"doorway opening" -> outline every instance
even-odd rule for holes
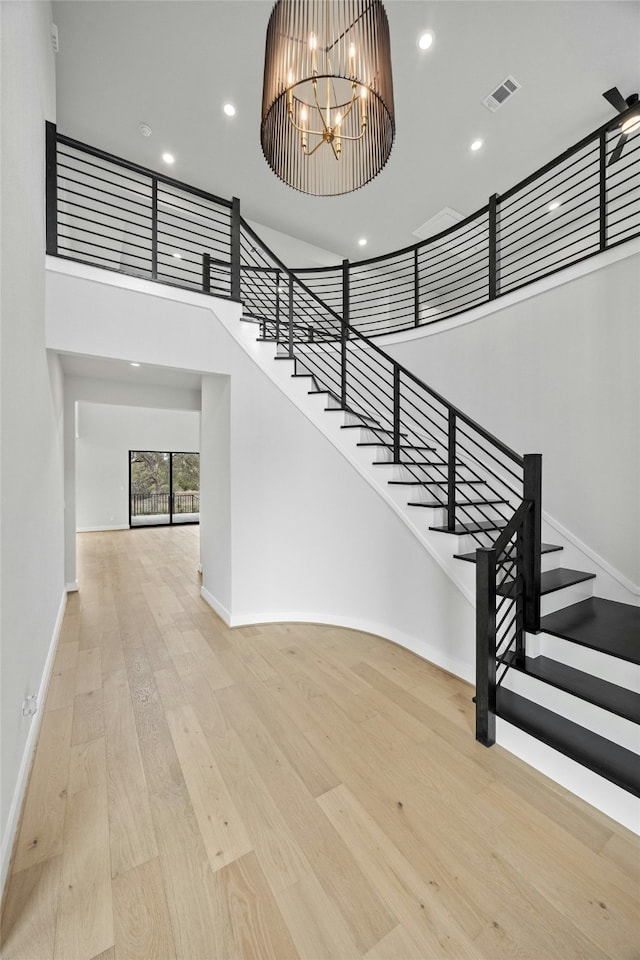
[[[199,486],[200,465],[198,452],[136,451],[129,450],[129,527],[133,527],[199,523],[200,493]]]

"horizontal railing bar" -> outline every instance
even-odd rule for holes
[[[89,223],[95,225],[95,220],[91,218],[85,217],[73,210],[64,213],[64,221],[59,223],[59,229],[66,227],[74,230],[93,233],[98,236],[104,237],[104,231],[101,232],[93,231],[88,228],[65,221],[73,219]],[[149,228],[142,228],[147,230],[146,235],[134,232],[119,226],[115,227],[103,224],[103,226],[108,226],[110,230],[117,230],[118,233],[142,239],[148,238],[149,244],[151,244],[151,232]]]
[[[518,253],[536,244],[545,245],[557,234],[567,233],[569,228],[587,216],[595,214],[599,214],[599,198],[595,195],[588,203],[576,208],[572,208],[567,212],[574,213],[577,209],[582,211],[579,215],[570,220],[564,218],[545,234],[542,234],[526,243],[519,241],[513,244],[514,252]],[[509,259],[512,253],[504,253],[501,258],[501,267],[504,263],[505,259]],[[538,230],[534,230],[530,236],[538,232]]]
[[[62,182],[68,182],[83,186],[88,189],[91,189],[94,182],[105,183],[112,187],[120,186],[123,192],[146,198],[150,207],[152,200],[152,195],[151,184],[148,185],[148,189],[144,191],[139,191],[132,188],[120,184],[114,183],[113,179],[109,180],[92,173],[86,173],[82,170],[67,164],[58,162],[57,167],[57,176],[59,189]],[[84,177],[82,179],[76,179],[64,173],[60,173],[61,170],[70,170]],[[133,180],[129,178],[123,177],[131,182],[143,186],[141,182]],[[103,190],[99,186],[92,189]],[[110,172],[101,168],[104,172]]]
[[[550,214],[556,212],[548,210],[548,204],[543,208],[537,208],[538,214],[532,217],[530,213],[509,225],[509,229],[505,229],[502,219],[499,224],[501,242],[513,238],[527,230],[534,233],[541,228],[530,229],[535,224],[541,222],[551,223]],[[567,212],[572,212],[578,209],[586,203],[599,202],[599,182],[595,182],[585,202],[584,194],[567,198],[562,201],[562,212],[561,217],[565,216]],[[521,227],[514,225],[525,221]]]
[[[224,207],[231,208],[232,202],[219,197],[153,170],[114,155],[109,154],[99,149],[64,135],[57,134],[58,142],[90,155],[125,168],[156,179],[158,183],[162,183],[183,190],[187,193],[210,201]]]
[[[591,166],[595,167],[597,173],[599,169],[599,156],[595,149],[593,153],[587,153],[577,157],[572,164],[565,166],[559,166],[553,174],[546,179],[536,180],[531,190],[521,195],[516,195],[511,199],[503,194],[500,198],[500,208],[501,216],[511,217],[533,201],[527,199],[539,192],[561,192],[561,187],[573,178]],[[553,182],[559,177],[565,174],[570,174],[558,183]],[[585,161],[584,165],[573,169],[583,161]],[[593,146],[599,148],[599,143],[595,141]]]
[[[153,174],[144,174],[144,179],[139,179],[127,176],[126,174],[92,162],[85,157],[78,153],[66,153],[58,148],[57,157],[76,160],[85,166],[107,173],[111,172],[121,179],[142,186],[152,178]],[[116,160],[107,160],[111,167],[115,168],[121,166]],[[58,146],[59,148],[62,139],[61,135],[58,135]],[[94,174],[88,173],[87,176],[95,176]],[[149,187],[151,190],[151,185],[149,182]]]
[[[142,209],[149,212],[148,214],[140,213],[136,210],[130,209],[130,213],[135,216],[151,216],[151,203],[145,203],[141,201],[132,199],[128,199],[117,193],[112,193],[101,188],[97,188],[90,192],[94,195],[89,195],[85,192],[81,192],[64,185],[64,183],[59,183],[59,199],[63,201],[65,195],[77,196],[84,200],[89,200],[93,202],[115,207],[124,210],[128,208],[117,205],[110,200],[103,200],[96,194],[103,194]],[[59,178],[61,182],[66,178]]]
[[[600,250],[597,238],[594,237],[589,239],[589,244],[594,248],[591,253],[581,256],[582,251],[576,251],[576,255],[570,254],[556,261],[557,266],[553,270],[549,271],[543,266],[539,270],[513,281],[519,284],[518,288],[537,279],[547,278],[562,269],[568,264],[577,263],[587,259],[591,255],[598,253]],[[513,292],[514,287],[509,285],[509,277],[522,272],[530,264],[527,264],[514,270],[509,274],[505,268],[503,276],[502,283],[504,293]],[[583,244],[587,242],[586,237],[583,241],[579,241],[569,246],[574,246],[579,242]]]

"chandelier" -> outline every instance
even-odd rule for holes
[[[395,124],[388,21],[381,0],[277,0],[267,28],[262,109],[261,142],[265,158],[276,175],[292,188],[317,196],[341,195],[358,189],[378,174],[389,157],[395,133]]]

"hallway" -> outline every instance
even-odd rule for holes
[[[280,624],[228,629],[199,596],[198,526],[80,534],[77,539],[80,592],[69,596],[3,914],[1,955],[8,960],[215,960],[357,960],[425,960],[429,958],[637,958],[640,929],[638,910],[639,843],[631,834],[496,746],[490,751],[475,743],[471,686],[376,636],[328,626]]]

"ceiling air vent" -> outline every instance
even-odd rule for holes
[[[491,111],[494,112],[502,106],[506,100],[510,98],[521,86],[512,76],[508,76],[493,92],[482,101],[485,106]]]

